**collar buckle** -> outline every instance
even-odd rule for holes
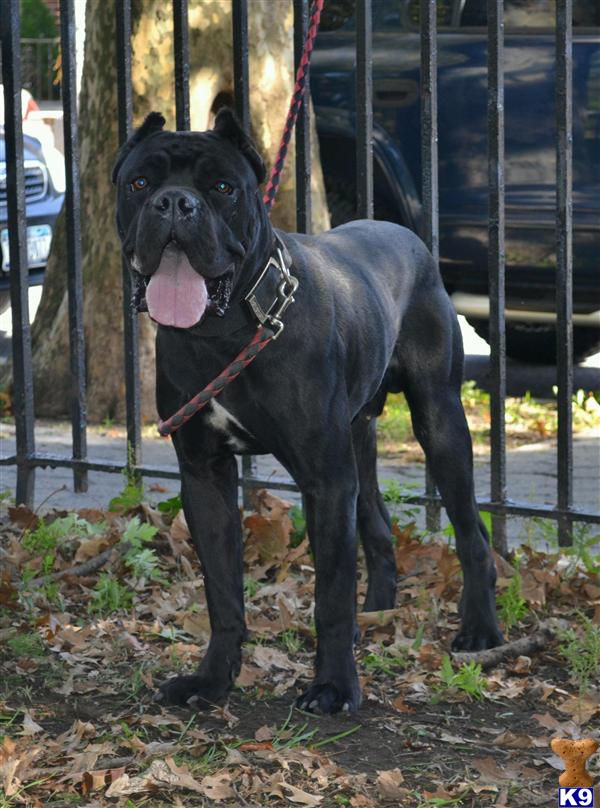
[[[277,235],[276,254],[271,256],[258,278],[256,282],[244,298],[245,302],[261,325],[266,325],[274,331],[273,340],[277,339],[284,329],[284,324],[281,318],[287,309],[294,301],[294,295],[299,285],[299,281],[290,272],[284,256],[288,253]],[[281,280],[277,287],[277,295],[266,311],[259,303],[256,292],[272,267],[274,267],[280,272]]]

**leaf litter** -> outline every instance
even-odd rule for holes
[[[357,716],[309,716],[289,707],[311,678],[315,647],[313,590],[314,568],[308,543],[289,504],[265,491],[257,492],[255,512],[243,514],[245,550],[245,594],[249,632],[240,677],[227,703],[204,713],[161,706],[152,700],[157,685],[170,675],[192,670],[202,658],[210,633],[203,582],[183,514],[171,500],[159,507],[135,500],[115,512],[83,509],[75,514],[55,512],[41,518],[24,507],[4,509],[0,518],[0,785],[2,806],[184,806],[201,805],[411,806],[544,804],[555,798],[560,761],[549,749],[552,737],[596,737],[600,730],[600,697],[594,659],[600,614],[600,561],[588,537],[581,557],[521,548],[516,559],[497,559],[502,609],[512,640],[532,633],[550,616],[573,628],[567,639],[558,630],[543,648],[503,660],[491,669],[453,659],[448,646],[458,626],[457,603],[461,582],[458,560],[446,537],[421,535],[411,523],[393,526],[399,578],[396,608],[383,612],[357,614],[361,638],[356,648],[364,703]],[[358,576],[359,602],[367,590],[363,563]],[[596,755],[588,769],[598,776],[600,764]],[[574,661],[576,651],[589,662]]]

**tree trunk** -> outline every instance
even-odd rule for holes
[[[86,37],[80,108],[82,242],[89,421],[124,418],[125,396],[123,361],[122,291],[120,247],[114,224],[114,190],[110,181],[112,164],[118,147],[116,110],[115,21],[114,0],[87,0]],[[252,133],[269,165],[276,155],[293,85],[292,0],[278,0],[275,15],[273,0],[253,0],[249,21]],[[37,416],[56,417],[68,415],[70,383],[64,221],[62,214],[58,220],[40,306],[32,329],[36,407]],[[196,131],[208,128],[219,105],[233,103],[231,8],[230,0],[191,0],[189,8],[191,124]],[[151,109],[161,111],[174,129],[173,34],[170,5],[158,0],[138,0],[133,4],[132,73],[136,126]],[[145,420],[154,420],[154,328],[147,315],[140,315],[140,358],[142,389],[142,413]],[[295,230],[294,151],[292,146],[273,212],[275,226]],[[312,185],[313,229],[318,232],[330,227],[313,119],[311,135],[313,171]]]

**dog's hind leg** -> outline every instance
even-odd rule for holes
[[[464,586],[461,604],[461,628],[453,643],[454,650],[481,650],[501,644],[503,640],[496,618],[495,595],[496,570],[489,546],[489,537],[479,516],[474,493],[472,443],[460,397],[463,363],[462,339],[455,313],[442,287],[427,291],[413,308],[402,329],[398,359],[402,372],[402,384],[410,407],[414,432],[424,450],[449,517],[455,530],[457,550],[464,577]]]
[[[368,587],[364,607],[364,611],[378,611],[393,608],[395,603],[396,567],[391,536],[391,526],[390,519],[378,486],[376,465],[377,451],[376,419],[363,411],[355,420],[352,428],[359,483],[359,491],[357,505],[357,524],[365,555],[368,573]]]

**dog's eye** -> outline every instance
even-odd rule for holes
[[[132,190],[142,190],[148,187],[148,180],[144,177],[137,177],[131,184]]]
[[[229,195],[233,193],[233,187],[228,183],[224,181],[219,181],[212,187],[217,191],[222,194]]]

